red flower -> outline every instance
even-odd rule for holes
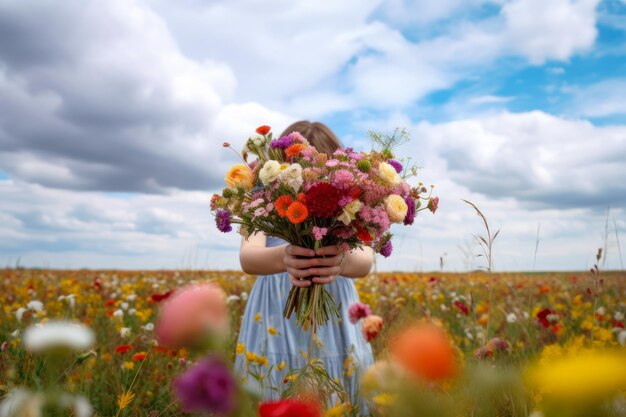
[[[324,218],[331,218],[340,211],[339,202],[342,196],[338,190],[328,182],[321,182],[314,185],[306,192],[305,197],[307,207],[313,215]]]
[[[611,319],[612,326],[615,328],[615,327],[619,328],[624,329],[625,327],[623,323],[614,319]]]
[[[544,327],[544,328],[548,328],[550,327],[550,323],[547,317],[547,316],[551,314],[555,314],[555,311],[554,311],[550,309],[546,308],[537,313],[537,319],[540,325]]]
[[[110,307],[115,305],[115,300],[110,299],[105,302],[105,307]]]
[[[120,345],[115,349],[116,353],[122,354],[127,352],[133,348],[132,345]]]
[[[151,295],[151,297],[152,301],[157,302],[163,301],[164,300],[168,298],[173,294],[173,290],[170,290],[165,293],[161,294],[155,293]]]
[[[281,400],[281,401],[261,403],[259,407],[259,417],[322,417],[322,412],[321,407],[316,402],[291,399]]]
[[[257,128],[256,131],[258,134],[265,135],[269,133],[271,129],[271,127],[266,125],[262,125]]]
[[[358,222],[354,222],[357,229],[357,237],[362,241],[365,243],[370,243],[373,239],[373,238],[370,233],[363,225]]]
[[[140,352],[133,355],[132,358],[133,361],[142,361],[147,357],[147,353],[145,352]]]
[[[469,307],[463,302],[459,300],[458,300],[454,302],[453,305],[466,315],[469,315]]]

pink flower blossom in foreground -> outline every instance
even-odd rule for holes
[[[349,319],[352,324],[356,324],[358,320],[366,317],[372,314],[370,307],[366,304],[359,302],[355,302],[349,307],[348,311]]]
[[[194,345],[201,342],[209,334],[225,336],[229,329],[226,295],[220,287],[212,283],[187,286],[177,291],[165,301],[161,310],[161,314],[156,326],[156,336],[160,344],[172,348],[177,348]]]

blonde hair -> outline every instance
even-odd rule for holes
[[[280,137],[285,136],[295,131],[299,132],[303,136],[319,151],[328,154],[330,157],[336,149],[343,147],[337,136],[324,124],[319,122],[313,122],[302,120],[292,124],[284,130]]]

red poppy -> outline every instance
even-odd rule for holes
[[[453,305],[460,310],[463,314],[468,315],[469,315],[469,307],[463,302],[459,300],[458,300],[454,302]]]
[[[155,293],[151,295],[151,300],[155,302],[159,302],[164,300],[168,298],[173,294],[173,290],[170,290],[165,293],[159,294],[160,293]]]
[[[624,323],[621,322],[614,319],[611,319],[611,323],[614,328],[616,327],[619,328],[623,329],[625,328]]]
[[[258,134],[265,135],[270,132],[271,128],[271,127],[266,125],[262,125],[257,128],[256,131]]]
[[[123,354],[133,349],[132,345],[120,345],[115,349],[116,353]]]
[[[132,358],[133,361],[142,361],[147,357],[147,353],[145,352],[140,352],[133,355]]]
[[[555,311],[554,311],[550,309],[546,308],[538,312],[536,316],[539,323],[539,324],[545,328],[549,328],[550,327],[550,323],[547,317],[551,314],[555,314]]]
[[[110,307],[115,305],[115,300],[110,299],[105,302],[105,307]]]
[[[282,401],[260,403],[259,408],[259,417],[322,417],[322,410],[318,403],[308,400],[287,399]]]

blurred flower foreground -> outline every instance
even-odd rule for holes
[[[359,395],[369,404],[367,413],[350,403],[338,381],[323,381],[323,360],[309,356],[310,370],[291,370],[283,364],[273,364],[260,352],[253,352],[236,343],[240,322],[254,278],[237,272],[185,271],[75,271],[7,269],[0,271],[0,345],[0,416],[163,416],[198,415],[284,417],[289,416],[454,416],[609,417],[626,416],[626,332],[624,325],[626,282],[621,273],[453,274],[374,274],[356,281],[362,304],[350,306],[350,319],[372,345],[377,361],[370,369],[357,369],[354,362],[346,361],[345,373],[359,372],[360,382]],[[244,355],[257,381],[281,380],[284,399],[264,403],[256,392],[246,387],[233,372],[235,355]],[[267,327],[267,337],[282,337],[275,328],[258,316],[257,325]]]

